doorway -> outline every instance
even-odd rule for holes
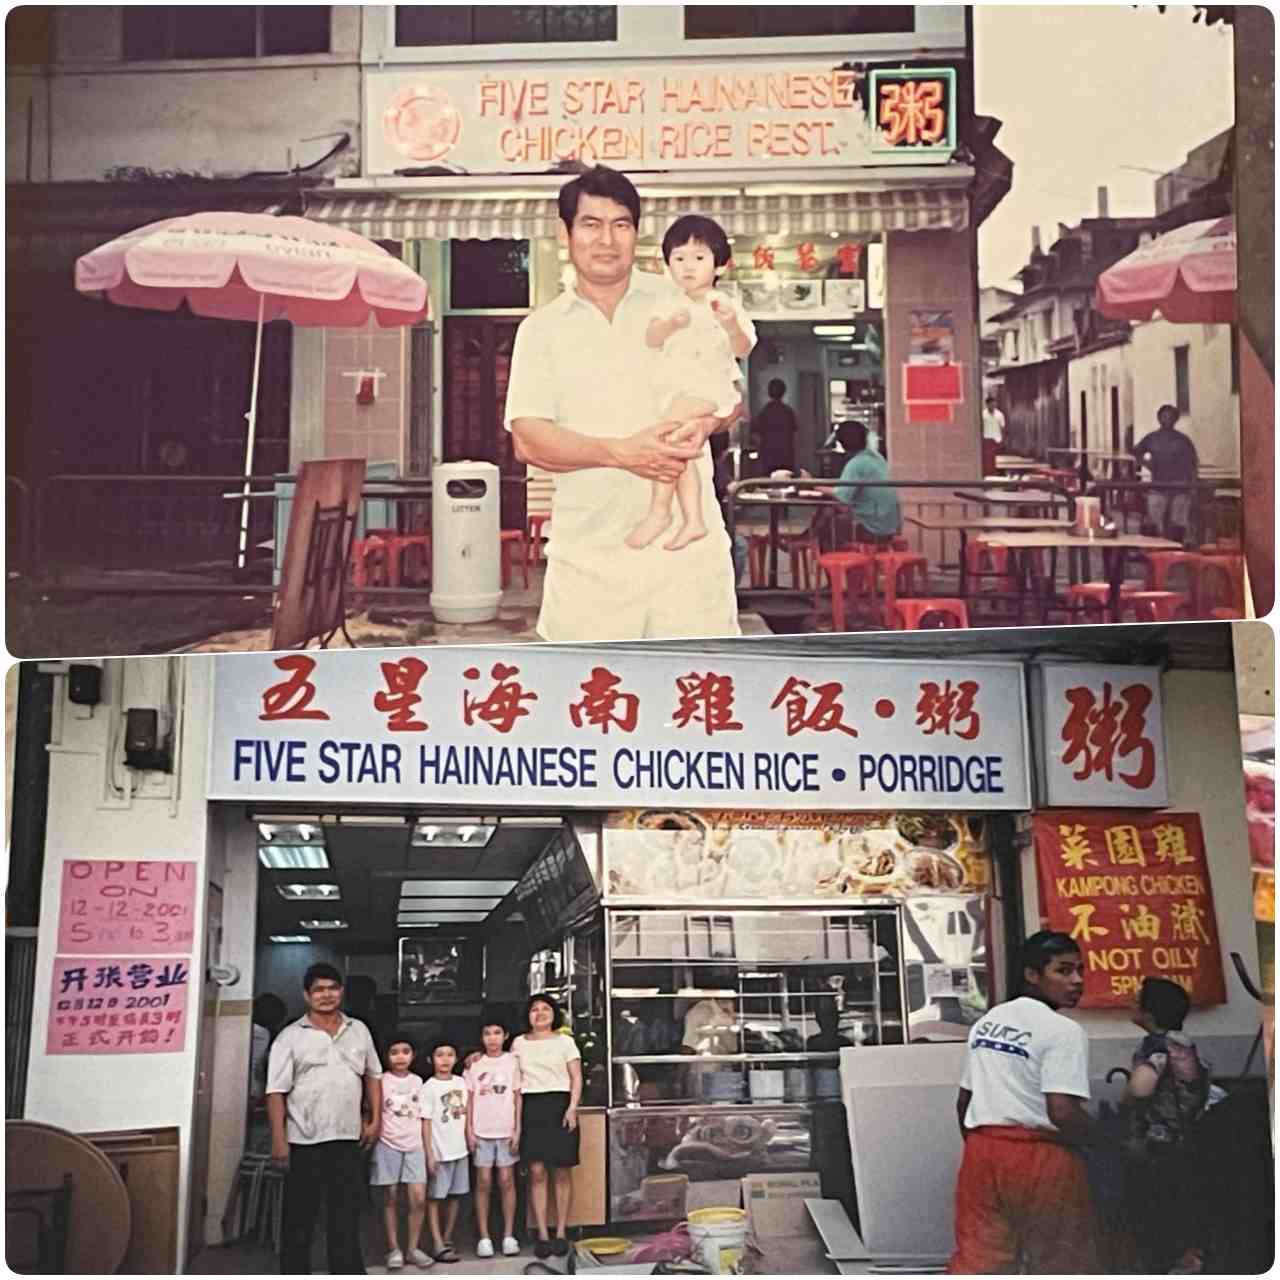
[[[510,433],[503,428],[505,405],[515,333],[524,316],[482,316],[447,316],[444,321],[444,388],[443,461],[485,461],[497,464],[503,479],[525,477],[525,465],[516,459]],[[523,485],[501,483],[501,523],[503,528],[525,528],[525,494]]]

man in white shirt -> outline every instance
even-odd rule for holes
[[[987,396],[983,418],[982,461],[984,476],[995,474],[997,455],[1003,446],[1006,423],[1005,414],[998,408],[995,396]]]
[[[1089,1097],[1088,1042],[1084,1029],[1058,1011],[1077,1006],[1083,989],[1083,961],[1077,944],[1066,934],[1042,930],[1026,940],[1021,957],[1025,994],[996,1006],[971,1028],[956,1106],[965,1149],[957,1184],[955,1211],[956,1248],[946,1269],[954,1274],[1087,1274],[1097,1271],[1096,1229],[1083,1160],[1074,1148],[1095,1141],[1095,1127],[1084,1106]]]
[[[271,1126],[273,1166],[286,1171],[282,1237],[281,1269],[284,1274],[309,1274],[311,1237],[320,1203],[324,1203],[329,1274],[365,1274],[359,1236],[359,1210],[364,1201],[364,1166],[360,1152],[377,1141],[381,1123],[381,1064],[366,1025],[342,1013],[342,975],[330,965],[321,963],[309,967],[302,982],[307,1013],[281,1030],[270,1049],[266,1095]],[[362,1121],[362,1093],[370,1118]]]
[[[656,354],[644,340],[656,303],[665,296],[680,301],[669,281],[633,270],[640,214],[639,196],[626,176],[600,165],[564,185],[558,205],[577,282],[559,297],[526,317],[516,334],[504,417],[519,459],[557,475],[538,634],[551,642],[739,635],[734,571],[728,536],[715,498],[708,438],[741,416],[695,418],[684,424],[661,420],[653,369]],[[652,481],[676,482],[687,465],[699,468],[706,537],[676,551],[664,549],[661,540],[639,549],[625,545],[625,537],[648,513]]]

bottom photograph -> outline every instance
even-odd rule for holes
[[[415,1273],[459,1274],[1262,1273],[1274,1262],[1274,649],[1266,623],[1183,624],[833,635],[635,645],[345,650],[18,663],[7,684],[6,1262],[15,1273]]]

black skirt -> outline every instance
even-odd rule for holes
[[[575,1167],[579,1162],[579,1131],[565,1128],[563,1122],[570,1098],[569,1092],[525,1093],[522,1100],[522,1127],[520,1156],[526,1161],[543,1163],[548,1166],[562,1168]]]

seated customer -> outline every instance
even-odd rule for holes
[[[865,482],[890,480],[887,461],[868,444],[866,425],[858,421],[845,421],[838,426],[836,435],[848,458],[839,478],[842,483],[834,489],[835,496],[847,505],[854,522],[854,540],[858,542],[887,544],[900,533],[902,525],[901,511],[896,491],[891,487],[868,487]]]

